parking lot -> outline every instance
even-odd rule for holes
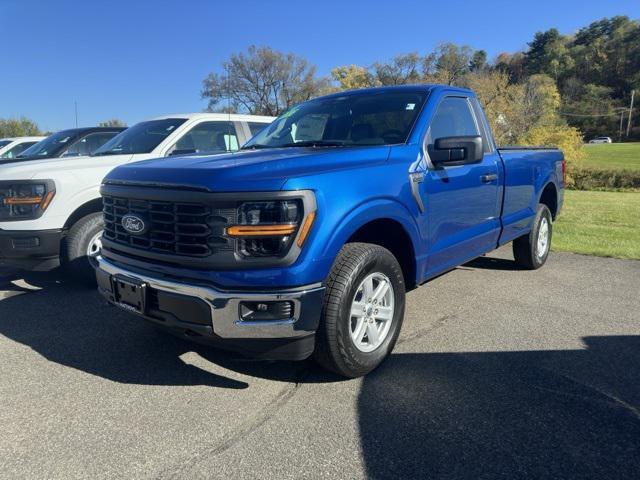
[[[507,248],[443,275],[409,294],[407,315],[398,345],[386,363],[367,378],[347,381],[325,373],[311,363],[255,362],[179,340],[159,332],[146,323],[106,305],[95,291],[73,285],[57,274],[31,274],[24,280],[4,280],[0,289],[0,478],[397,478],[401,477],[476,478],[638,478],[640,467],[640,262],[553,253],[544,269],[532,272],[517,270]]]

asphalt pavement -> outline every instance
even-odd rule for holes
[[[226,478],[474,478],[640,478],[640,262],[552,253],[545,268],[534,272],[518,270],[506,248],[439,277],[409,294],[405,324],[395,351],[382,367],[363,379],[344,380],[319,370],[312,362],[256,362],[170,337],[135,317],[107,305],[95,291],[69,282],[58,272],[3,279],[0,288],[0,478]]]

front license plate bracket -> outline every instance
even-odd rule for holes
[[[140,280],[119,275],[111,276],[112,287],[115,303],[126,310],[143,315],[146,311],[147,284]]]

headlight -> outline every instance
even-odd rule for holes
[[[55,194],[55,185],[52,180],[19,181],[4,181],[0,182],[0,221],[13,221],[34,219],[40,217],[49,205]]]
[[[239,206],[237,214],[238,224],[227,228],[227,235],[237,239],[237,250],[240,255],[247,257],[282,257],[288,252],[301,226],[303,219],[303,213],[302,202],[298,199],[248,202],[243,203]],[[297,243],[301,247],[307,235],[315,216],[313,211],[304,221]]]

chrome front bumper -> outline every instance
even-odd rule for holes
[[[160,278],[147,274],[134,273],[101,256],[97,256],[94,260],[99,286],[101,275],[116,276],[132,279],[144,283],[146,287],[161,292],[166,292],[196,298],[205,302],[211,310],[212,327],[214,335],[226,339],[246,339],[295,338],[311,335],[317,330],[324,288],[320,283],[297,288],[278,291],[222,291],[209,286],[193,285]],[[240,317],[240,305],[242,301],[254,302],[289,301],[293,302],[294,312],[291,318],[280,320],[256,321],[243,321]],[[106,288],[100,288],[101,293],[112,303],[116,305]]]

